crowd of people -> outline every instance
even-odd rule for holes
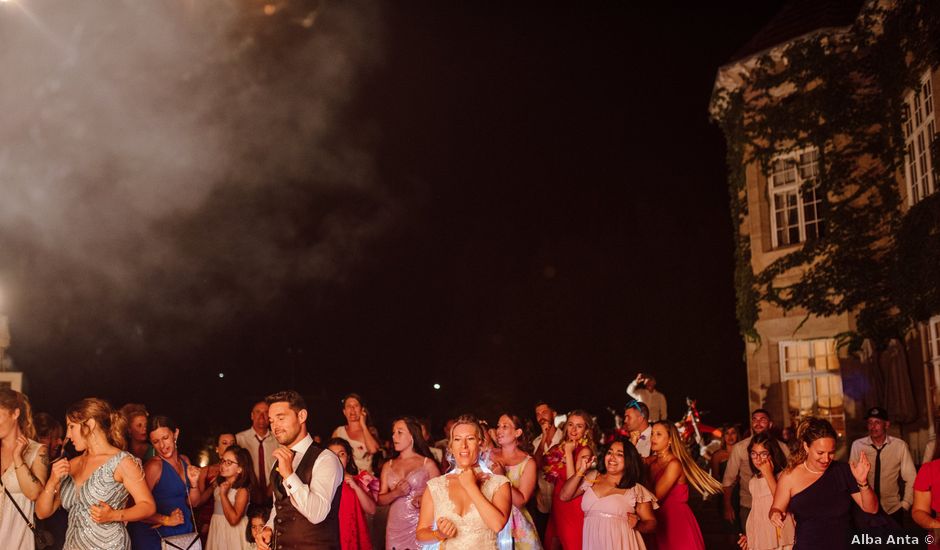
[[[917,473],[905,442],[888,435],[889,421],[885,410],[876,407],[867,414],[869,436],[853,442],[850,463],[834,461],[839,436],[826,420],[806,417],[787,441],[776,437],[770,413],[760,408],[752,413],[748,438],[736,427],[726,426],[705,460],[684,441],[676,425],[665,419],[665,403],[651,376],[639,375],[628,391],[634,398],[624,407],[622,427],[602,435],[592,414],[579,408],[566,414],[562,423],[550,403],[538,402],[531,411],[534,423],[507,410],[491,426],[469,414],[447,421],[444,440],[433,442],[428,424],[408,416],[393,420],[386,443],[358,394],[348,394],[341,403],[345,422],[324,441],[307,432],[308,408],[297,391],[278,392],[252,405],[250,427],[239,433],[216,433],[213,464],[198,468],[176,447],[181,427],[170,417],[150,414],[142,404],[128,404],[118,410],[102,399],[84,398],[67,408],[64,427],[46,413],[33,414],[27,395],[0,388],[0,469],[5,497],[0,505],[0,543],[4,549],[64,548],[70,550],[192,548],[227,550],[294,548],[358,550],[476,549],[572,550],[705,549],[703,536],[688,501],[692,491],[715,500],[743,550],[849,548],[852,529],[892,530],[908,518],[926,530],[940,527],[936,514],[940,507],[940,461],[931,457]],[[656,405],[656,417],[644,399]]]

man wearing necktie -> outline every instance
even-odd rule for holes
[[[337,490],[344,479],[344,470],[338,457],[330,451],[316,447],[306,428],[307,410],[303,399],[296,391],[285,391],[268,396],[270,427],[280,446],[273,453],[274,467],[269,474],[274,493],[274,506],[267,523],[257,540],[259,550],[295,549],[310,550],[339,550],[339,529],[338,516],[341,492]]]
[[[250,416],[252,423],[251,427],[235,435],[238,446],[248,449],[251,455],[257,483],[251,489],[251,502],[255,504],[270,506],[272,496],[269,472],[273,465],[273,451],[279,446],[270,430],[268,416],[268,405],[262,400],[253,405]]]
[[[887,432],[890,426],[889,416],[886,410],[880,407],[872,407],[866,415],[868,435],[853,442],[850,455],[850,461],[857,461],[861,453],[865,453],[872,467],[868,475],[868,480],[878,498],[881,509],[895,520],[902,527],[904,511],[910,510],[913,500],[913,486],[916,475],[916,470],[907,443],[900,439],[889,436]],[[903,492],[899,485],[899,478],[904,482]]]

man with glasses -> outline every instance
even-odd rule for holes
[[[768,431],[774,425],[766,409],[756,409],[751,416],[751,435],[735,444],[731,450],[727,466],[722,480],[724,503],[724,518],[732,524],[737,520],[732,500],[734,485],[739,482],[740,510],[739,518],[740,522],[739,529],[743,529],[746,524],[752,501],[748,486],[750,480],[753,475],[750,466],[748,454],[748,446],[753,436]],[[777,441],[785,456],[789,456],[789,450],[783,442]]]
[[[645,458],[650,455],[650,440],[652,428],[649,423],[650,410],[646,404],[634,399],[625,405],[624,418],[624,424],[631,440],[641,457]]]

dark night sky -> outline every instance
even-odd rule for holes
[[[162,316],[142,304],[183,300],[205,305],[239,290],[238,278],[225,269],[195,268],[154,275],[133,295],[101,300],[108,292],[87,292],[57,308],[31,308],[28,301],[44,291],[30,286],[30,266],[52,264],[57,278],[82,287],[82,272],[24,242],[4,237],[7,265],[0,275],[22,293],[10,311],[17,367],[27,373],[36,408],[60,414],[67,403],[95,393],[116,402],[144,401],[153,412],[170,412],[192,433],[246,427],[250,401],[287,385],[301,390],[311,399],[314,430],[324,432],[341,421],[338,400],[347,390],[363,393],[382,430],[393,415],[407,413],[442,415],[472,410],[488,415],[507,406],[527,413],[536,398],[550,399],[561,410],[580,406],[600,415],[607,405],[622,407],[626,383],[640,370],[656,373],[674,417],[683,410],[683,396],[697,396],[707,423],[746,418],[746,376],[733,311],[732,248],[722,135],[707,119],[707,106],[716,70],[771,17],[782,1],[646,7],[624,2],[558,5],[509,3],[411,2],[388,4],[380,15],[381,58],[364,70],[340,122],[345,139],[370,152],[382,190],[396,207],[394,219],[369,239],[341,276],[318,284],[287,278],[273,298],[246,305],[205,331],[199,325],[211,309],[194,308],[188,317]],[[162,229],[205,264],[218,260],[238,272],[240,235],[285,219],[297,222],[284,238],[283,250],[316,241],[324,226],[304,220],[323,220],[339,204],[345,214],[367,218],[388,203],[341,192],[311,193],[287,178],[276,190],[257,194],[214,193],[194,214],[167,220]],[[105,322],[111,308],[137,312],[146,330],[175,336],[137,341]],[[67,314],[82,331],[34,329]],[[17,315],[32,316],[28,331],[17,325]]]

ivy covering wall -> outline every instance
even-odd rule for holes
[[[940,44],[940,2],[899,1],[887,6],[867,4],[853,26],[843,31],[820,33],[793,41],[780,52],[768,52],[756,58],[743,86],[730,90],[718,88],[713,99],[713,115],[726,137],[732,215],[736,241],[735,282],[739,328],[746,339],[759,340],[755,327],[763,302],[789,310],[800,308],[817,317],[856,312],[858,332],[844,336],[853,344],[870,337],[878,344],[902,335],[915,323],[940,312],[940,192],[921,201],[906,213],[902,211],[899,182],[904,182],[904,98],[928,68],[937,67]],[[756,274],[752,269],[750,236],[741,230],[748,215],[745,168],[756,162],[762,174],[769,174],[774,156],[814,146],[819,152],[818,194],[822,199],[818,216],[825,222],[825,234],[804,243]],[[798,283],[777,287],[780,276],[793,270],[802,275]],[[934,135],[934,169],[940,163]]]

